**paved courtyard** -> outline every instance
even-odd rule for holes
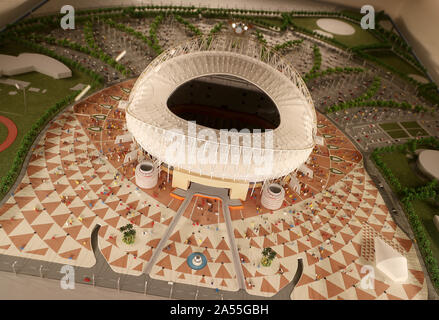
[[[4,254],[85,267],[94,265],[95,259],[90,242],[91,232],[98,223],[100,227],[98,239],[99,249],[113,270],[121,274],[140,275],[148,265],[152,278],[235,292],[239,287],[239,277],[243,274],[246,291],[253,295],[270,297],[291,282],[297,270],[299,258],[303,263],[303,273],[291,295],[293,299],[427,299],[427,285],[415,251],[415,245],[395,224],[377,189],[364,169],[361,155],[347,137],[322,115],[318,112],[318,135],[323,137],[325,144],[316,146],[306,165],[314,172],[312,178],[298,171],[299,192],[287,188],[283,208],[273,212],[265,209],[260,205],[260,189],[249,190],[248,200],[242,204],[244,209],[230,209],[234,239],[230,239],[226,230],[224,204],[220,200],[191,195],[183,208],[183,198],[176,197],[170,184],[171,178],[162,170],[157,188],[150,190],[139,189],[134,183],[133,170],[137,162],[124,163],[124,158],[135,148],[129,143],[116,143],[115,138],[126,133],[124,108],[119,108],[120,101],[127,100],[135,79],[105,89],[68,109],[54,120],[34,150],[25,176],[13,194],[0,209],[0,253]],[[408,258],[409,280],[404,284],[393,283],[376,269],[375,289],[364,289],[360,286],[362,265],[374,265],[370,236],[375,233]],[[208,260],[207,266],[198,272],[186,265],[186,257],[193,252],[204,252]],[[119,228],[131,222],[138,232],[135,244],[129,247],[122,243]],[[260,265],[261,250],[270,246],[277,254],[272,266],[267,268]],[[183,210],[167,239],[167,231],[179,209]],[[153,254],[161,241],[165,244],[159,253]],[[233,250],[239,251],[239,261],[235,261]]]

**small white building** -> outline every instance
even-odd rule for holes
[[[55,59],[45,55],[33,53],[20,53],[17,57],[9,55],[0,54],[0,75],[12,76],[35,71],[57,79],[67,78],[72,76],[71,70],[63,63]]]
[[[408,278],[408,274],[407,259],[377,236],[376,236],[374,240],[375,244],[375,260],[377,269],[381,271],[393,281],[396,282],[405,282]]]

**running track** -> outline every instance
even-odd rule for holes
[[[17,136],[17,128],[14,122],[10,119],[6,117],[0,115],[0,122],[4,124],[6,126],[8,130],[8,134],[6,138],[0,145],[0,152],[4,151],[6,149],[13,143]]]

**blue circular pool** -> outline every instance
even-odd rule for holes
[[[207,259],[204,254],[196,252],[190,254],[187,259],[187,263],[189,266],[190,267],[195,270],[199,270],[203,269],[206,265],[207,263]]]

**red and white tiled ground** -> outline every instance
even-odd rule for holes
[[[346,137],[322,115],[318,113],[318,131],[325,141],[325,146],[316,146],[308,165],[314,172],[313,179],[299,173],[298,179],[302,187],[299,195],[287,187],[284,206],[273,213],[260,207],[260,190],[256,189],[244,204],[244,209],[231,211],[232,222],[248,292],[255,295],[272,296],[292,280],[297,269],[298,259],[302,259],[304,267],[302,277],[291,295],[292,299],[427,299],[427,286],[413,244],[393,221],[379,193],[363,167],[361,155]],[[126,166],[122,163],[126,153],[130,151],[130,143],[114,144],[115,136],[126,133],[123,110],[117,108],[119,101],[127,99],[134,79],[106,89],[67,110],[54,121],[34,151],[26,174],[15,192],[0,209],[0,253],[87,267],[94,265],[95,259],[90,246],[90,235],[96,224],[102,225],[98,237],[101,252],[115,271],[136,275],[141,273],[182,202],[170,196],[171,187],[165,172],[161,173],[159,186],[151,190],[140,189],[134,184],[133,171],[136,161]],[[186,209],[151,270],[151,277],[160,279],[234,291],[239,289],[221,207],[216,202],[212,211],[201,198],[195,197]],[[393,283],[375,268],[375,289],[361,289],[362,265],[373,265],[373,236],[381,237],[407,257],[410,277],[405,284]],[[190,269],[186,263],[187,256],[194,251],[204,252],[208,260],[207,266],[198,272]],[[131,222],[138,231],[135,244],[129,247],[121,242],[118,228]],[[261,249],[270,246],[278,254],[270,268],[260,266]]]
[[[201,207],[206,206],[206,199],[195,196],[191,201],[183,214],[176,227],[175,231],[166,244],[165,248],[159,257],[151,272],[151,277],[163,280],[180,282],[184,283],[235,291],[239,288],[230,248],[230,244],[228,240],[226,227],[220,201],[213,202],[212,212],[205,212]],[[203,269],[196,271],[191,269],[188,265],[186,259],[193,252],[203,252],[209,262]]]

